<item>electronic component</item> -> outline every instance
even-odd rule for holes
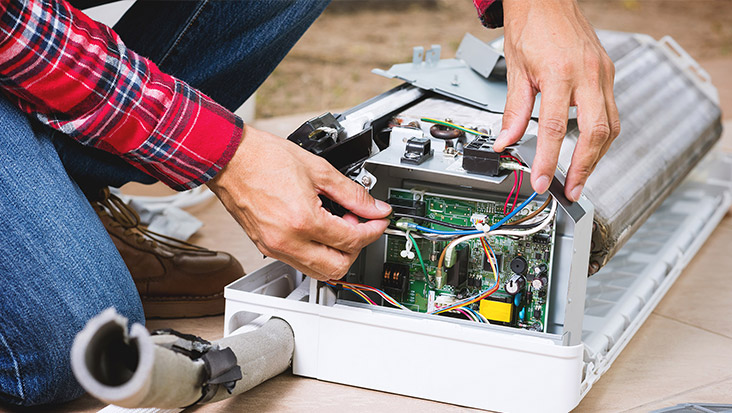
[[[411,199],[390,197],[386,202],[391,206],[394,213],[398,213],[419,216],[425,216],[425,203],[421,201],[418,201]]]
[[[504,288],[508,294],[515,295],[521,292],[525,288],[526,284],[526,278],[523,276],[518,274],[514,274],[509,280],[506,284]]]
[[[513,299],[509,297],[500,298],[496,297],[490,297],[480,301],[479,310],[480,314],[490,321],[502,323],[508,325],[513,323],[514,319],[514,312]]]
[[[408,139],[406,144],[405,151],[401,159],[401,162],[411,164],[418,165],[422,163],[433,156],[434,151],[431,147],[431,139],[420,137],[413,137]]]
[[[401,299],[402,293],[406,290],[409,277],[409,266],[403,264],[386,262],[384,263],[383,272],[381,283],[381,287],[385,292],[398,300]]]
[[[548,283],[548,279],[547,278],[542,276],[543,277],[539,277],[535,278],[531,281],[531,285],[534,290],[539,291],[545,288]]]
[[[511,269],[515,274],[522,275],[526,274],[528,268],[528,264],[525,258],[521,256],[517,256],[511,261],[510,265]]]
[[[320,154],[336,144],[339,139],[344,133],[344,129],[336,119],[334,115],[330,113],[326,113],[318,117],[311,119],[302,125],[287,138],[303,148],[315,154]]]
[[[457,250],[456,264],[449,268],[448,271],[447,285],[458,287],[467,281],[468,277],[468,268],[470,257],[470,248],[465,248]]]
[[[492,150],[493,141],[486,136],[479,136],[463,148],[463,157],[462,166],[467,172],[492,176],[497,176],[500,171],[500,154]]]
[[[539,233],[532,236],[532,241],[537,243],[546,244],[549,242],[550,238],[549,234],[543,233]]]
[[[464,132],[455,128],[441,124],[436,124],[430,127],[430,134],[435,138],[443,140],[450,140],[457,139],[464,135]]]
[[[502,268],[503,262],[503,255],[499,253],[496,253],[495,255],[496,261],[495,265],[498,269]],[[492,269],[489,261],[488,260],[487,256],[483,255],[483,270],[486,271],[491,271],[492,273]]]

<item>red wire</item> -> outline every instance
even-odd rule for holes
[[[522,163],[519,159],[512,155],[507,154],[505,155],[501,155],[501,158],[509,158],[519,163]]]
[[[519,174],[518,185],[516,191],[515,197],[510,210],[509,213],[513,212],[517,203],[518,198],[522,184],[523,178],[523,171],[520,171]]]
[[[516,205],[522,183],[523,175],[523,171],[514,171],[514,184],[512,188],[504,205],[503,210],[504,215],[512,212]],[[507,158],[515,161],[521,164],[522,163],[519,159],[512,155],[507,154],[505,155],[501,155],[501,158]],[[516,191],[514,200],[511,204],[511,209],[507,211],[507,208],[514,191]]]
[[[511,190],[508,195],[503,207],[503,214],[505,215],[508,213],[507,210],[508,205],[512,197],[513,192],[516,188],[518,181],[518,175],[517,171],[513,171],[514,177],[514,183]]]

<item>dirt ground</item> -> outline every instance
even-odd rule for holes
[[[370,73],[372,68],[387,68],[393,64],[410,61],[412,46],[441,44],[444,57],[453,57],[464,34],[469,32],[486,41],[504,34],[501,29],[491,30],[481,27],[471,1],[463,0],[381,1],[376,8],[365,1],[342,0],[331,5],[315,23],[259,90],[257,96],[257,118],[263,118],[305,112],[343,109],[355,105],[400,83]],[[721,95],[722,106],[728,116],[732,115],[732,59],[732,0],[580,0],[582,10],[596,28],[649,34],[655,38],[670,35],[709,71]]]

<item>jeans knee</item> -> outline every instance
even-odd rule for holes
[[[0,400],[6,403],[21,406],[33,406],[70,401],[83,395],[84,391],[75,379],[70,367],[70,346],[53,346],[33,345],[33,343],[43,343],[42,337],[36,337],[35,340],[30,340],[25,348],[16,348],[1,352],[0,359]]]
[[[39,314],[39,318],[32,320],[23,320],[15,325],[0,326],[0,401],[19,406],[34,406],[65,402],[76,399],[84,394],[84,390],[77,382],[72,372],[70,358],[72,344],[76,335],[90,319],[108,307],[114,307],[119,313],[128,318],[129,324],[138,323],[144,324],[144,313],[138,297],[131,298],[120,294],[114,300],[98,301],[84,309],[69,307],[56,309],[54,314]]]

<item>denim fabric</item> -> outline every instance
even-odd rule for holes
[[[15,404],[34,404],[73,399],[83,393],[71,374],[69,356],[70,346],[75,335],[91,317],[108,307],[113,306],[133,322],[144,322],[142,307],[135,286],[123,261],[91,206],[65,171],[46,130],[36,129],[29,119],[3,98],[0,102],[0,229],[0,275],[0,399]]]
[[[145,322],[140,300],[127,268],[83,193],[94,195],[105,185],[119,186],[132,181],[152,183],[154,179],[110,154],[84,146],[59,133],[37,125],[0,96],[0,233],[0,357],[0,403],[29,406],[71,400],[84,393],[70,371],[69,354],[74,336],[92,316],[111,305],[133,322]],[[152,59],[164,70],[198,88],[232,110],[240,106],[266,78],[329,2],[322,0],[296,2],[280,0],[268,1],[137,2],[115,27],[129,48]]]

